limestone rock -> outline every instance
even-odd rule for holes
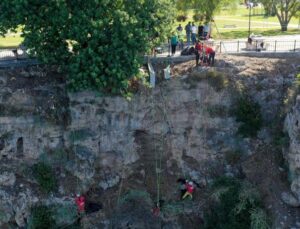
[[[0,171],[0,187],[1,185],[6,186],[13,186],[15,184],[16,178],[14,174],[15,173],[9,172],[5,172],[7,171],[1,173]]]
[[[299,207],[300,205],[300,203],[292,194],[284,192],[283,194],[282,192],[281,198],[283,201],[285,203],[293,207]]]
[[[289,170],[291,181],[291,190],[295,196],[298,202],[300,199],[300,175],[298,171],[299,171],[300,167],[300,137],[299,139],[300,133],[300,119],[299,121],[300,113],[300,96],[297,96],[296,101],[296,103],[288,115],[286,116],[285,123],[284,127],[289,136],[290,140],[290,144],[288,152],[286,155],[286,158],[289,164]],[[292,201],[293,203],[296,201]]]

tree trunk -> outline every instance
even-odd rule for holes
[[[284,31],[282,32],[287,31],[287,23],[283,22],[285,23],[281,23],[281,31]]]

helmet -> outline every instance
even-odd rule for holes
[[[192,185],[193,185],[193,182],[191,181],[187,184]]]
[[[80,197],[81,196],[79,192],[78,194],[77,192],[76,197]]]

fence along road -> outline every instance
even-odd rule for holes
[[[272,39],[268,40],[264,40],[264,44],[262,52],[300,52],[300,39],[294,40],[277,40]],[[251,52],[259,51],[259,47],[253,50],[246,50],[246,40],[235,40],[233,41],[215,41],[213,45],[214,47],[218,47],[217,50],[218,53],[230,53]],[[20,49],[12,48],[8,48],[6,49],[0,49],[0,61],[17,60],[27,59],[28,57],[24,51]],[[162,57],[170,55],[170,48],[168,44],[161,45],[162,53],[157,55],[158,57]],[[181,51],[177,46],[177,51],[175,56],[179,56]]]
[[[295,41],[287,40],[289,41],[275,40],[264,40],[263,43],[264,43],[262,49],[259,46],[259,45],[252,50],[247,50],[246,47],[246,41],[242,41],[238,40],[239,41],[225,41],[215,42],[214,46],[218,45],[219,46],[219,50],[217,50],[221,53],[232,53],[247,52],[251,52],[260,50],[263,52],[299,52],[300,50],[300,39],[298,40],[293,40]]]

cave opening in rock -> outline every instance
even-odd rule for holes
[[[24,149],[23,144],[23,137],[19,137],[17,140],[17,154],[18,156],[22,156],[23,154]]]

